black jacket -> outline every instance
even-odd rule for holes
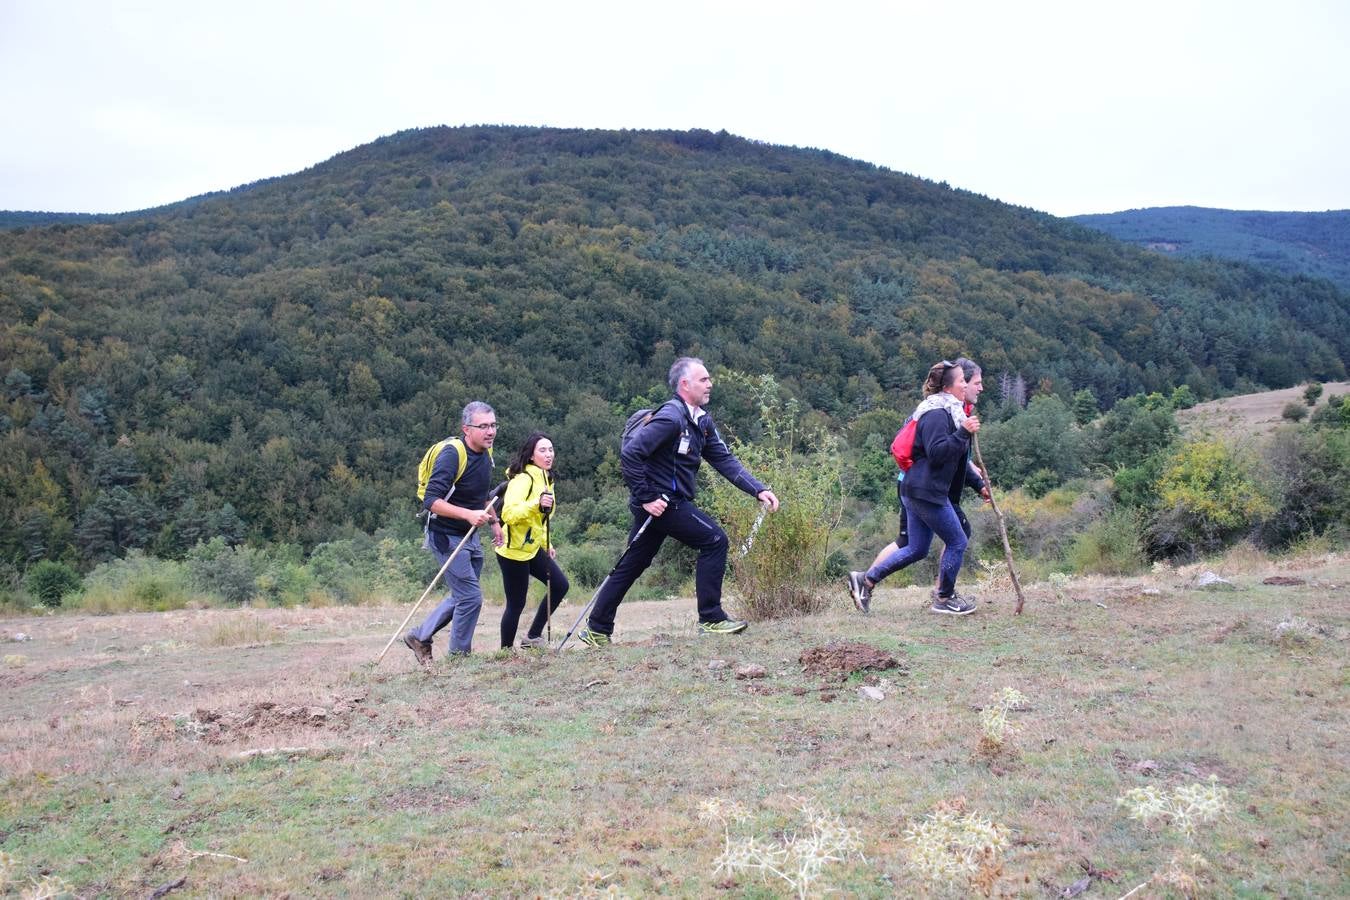
[[[701,460],[705,459],[733,485],[753,496],[766,489],[730,451],[718,432],[710,414],[705,411],[697,424],[691,418],[686,404],[677,397],[668,401],[654,413],[652,418],[632,435],[621,452],[621,472],[629,488],[632,502],[639,505],[656,499],[663,494],[672,500],[693,500],[696,495],[696,477]]]
[[[944,409],[934,409],[924,414],[918,421],[913,450],[913,464],[903,481],[905,496],[936,504],[941,504],[959,498],[965,482],[970,441],[970,432],[955,425],[949,412]]]

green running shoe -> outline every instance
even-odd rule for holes
[[[609,646],[612,642],[611,637],[608,635],[594,631],[589,628],[584,628],[577,634],[577,638],[581,643],[594,648],[601,648]]]
[[[735,634],[745,631],[749,623],[743,620],[727,619],[716,622],[699,622],[699,634]]]

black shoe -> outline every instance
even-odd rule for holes
[[[961,616],[973,613],[976,608],[974,603],[958,594],[954,593],[951,597],[945,598],[940,597],[930,606],[930,611],[936,613]]]
[[[403,638],[404,644],[410,648],[414,653],[418,663],[424,666],[429,666],[432,662],[432,646],[431,642],[425,642],[417,638],[413,631],[409,631]]]
[[[865,573],[858,571],[851,571],[847,578],[849,592],[856,608],[865,614],[869,612],[871,596],[871,587],[868,586]]]

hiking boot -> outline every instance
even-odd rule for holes
[[[869,612],[871,596],[871,587],[868,586],[865,573],[858,571],[851,571],[847,577],[848,588],[851,597],[856,608],[865,614]]]
[[[577,639],[583,644],[595,648],[603,648],[609,646],[612,642],[611,636],[606,634],[595,631],[588,627],[583,629],[577,633]]]
[[[735,634],[745,631],[748,626],[748,622],[743,620],[728,619],[716,622],[699,622],[699,634]]]
[[[419,639],[412,630],[403,636],[403,643],[413,651],[418,663],[424,666],[429,666],[433,659],[431,642],[426,642]]]
[[[545,649],[548,645],[547,641],[542,636],[538,637],[527,637],[521,639],[520,644],[520,649]]]
[[[958,594],[954,593],[951,597],[945,598],[939,597],[930,608],[931,612],[952,615],[967,615],[974,612],[976,608],[974,603]]]

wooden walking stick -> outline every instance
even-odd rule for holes
[[[980,451],[977,434],[972,434],[972,441],[975,459],[989,493],[990,503],[995,515],[1005,554],[1005,558],[1017,599],[1014,612],[1020,615],[1023,609],[1024,597],[1017,574],[1014,567],[1011,548],[1003,518],[993,495],[992,485]]]

